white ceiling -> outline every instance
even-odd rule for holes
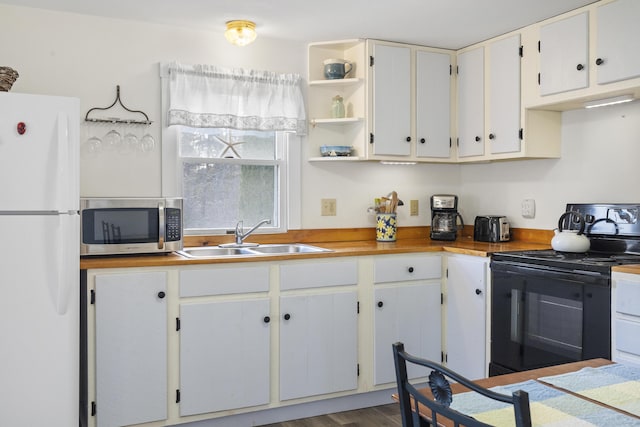
[[[195,28],[199,30],[222,32],[226,21],[236,19],[247,19],[256,21],[258,36],[307,42],[361,38],[371,38],[455,49],[470,45],[597,1],[595,0],[341,0],[309,1],[305,0],[0,0],[0,3],[124,19]]]

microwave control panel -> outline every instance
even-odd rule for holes
[[[181,240],[181,232],[182,226],[181,211],[180,209],[166,208],[166,241],[177,241]]]

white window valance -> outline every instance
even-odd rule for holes
[[[245,69],[230,69],[207,65],[186,66],[174,62],[168,66],[169,76],[169,98],[168,125],[184,125],[192,127],[205,127],[230,128],[244,130],[263,130],[290,131],[305,135],[307,129],[306,116],[301,86],[302,78],[297,74],[283,74]]]

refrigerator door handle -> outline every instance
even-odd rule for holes
[[[77,281],[76,274],[79,274],[79,250],[73,250],[73,245],[77,246],[79,239],[79,233],[77,219],[76,215],[63,214],[59,215],[60,225],[58,228],[58,235],[54,240],[57,244],[56,252],[58,256],[57,271],[52,280],[55,280],[54,289],[56,289],[56,310],[59,315],[65,315],[69,307],[71,293],[71,288]]]
[[[57,138],[56,142],[58,146],[57,155],[58,153],[57,172],[58,181],[57,190],[56,208],[58,212],[68,212],[69,206],[75,205],[70,199],[70,191],[74,186],[72,181],[74,178],[68,167],[70,161],[69,132],[68,118],[65,112],[59,112],[57,116]]]

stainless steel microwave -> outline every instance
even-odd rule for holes
[[[80,255],[105,255],[163,253],[181,250],[183,246],[183,228],[182,199],[176,198],[81,198],[80,208],[81,230]]]

